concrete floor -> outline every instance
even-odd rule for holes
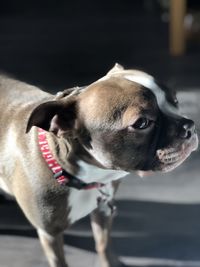
[[[122,183],[117,195],[118,215],[115,220],[112,234],[114,247],[121,259],[127,266],[136,267],[144,266],[153,267],[172,267],[183,266],[187,267],[200,266],[200,196],[199,192],[200,184],[200,179],[199,175],[200,169],[200,152],[196,151],[181,167],[170,173],[162,175],[158,174],[147,178],[142,179],[136,176],[128,176]],[[2,199],[0,203],[0,267],[47,267],[46,261],[41,249],[34,230],[26,220],[19,209],[14,202],[4,201]],[[99,267],[98,259],[94,251],[94,245],[89,223],[89,219],[86,217],[72,227],[65,235],[65,250],[66,256],[71,267]],[[199,119],[200,113],[200,94],[194,89],[188,93],[184,92],[179,93],[179,97],[182,110],[195,120],[199,131],[200,127]]]

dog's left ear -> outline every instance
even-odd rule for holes
[[[59,136],[60,136],[65,133],[68,132],[72,131],[75,124],[76,114],[76,100],[72,99],[66,102],[60,101],[51,101],[44,103],[41,104],[34,109],[31,114],[28,121],[27,126],[26,133],[29,132],[32,126],[36,126],[48,131],[52,132]]]

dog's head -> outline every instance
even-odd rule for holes
[[[66,135],[77,140],[80,145],[101,165],[105,168],[112,169],[118,169],[130,172],[135,170],[140,171],[170,171],[179,165],[197,148],[198,140],[193,121],[179,115],[176,98],[170,91],[160,86],[152,77],[145,73],[133,70],[125,70],[120,65],[116,65],[107,75],[82,90],[77,90],[66,96],[64,94],[53,101],[42,104],[35,109],[32,113],[28,123],[28,130],[34,125],[53,132],[58,135]]]

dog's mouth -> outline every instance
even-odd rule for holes
[[[173,170],[180,165],[189,157],[191,153],[197,149],[198,145],[198,138],[196,134],[194,134],[191,138],[180,145],[179,148],[169,147],[164,149],[160,149],[156,151],[156,155],[155,159],[154,166],[152,170],[142,171],[138,171],[138,175],[143,176],[141,177],[146,176],[151,174],[155,172],[155,171],[168,172]]]
[[[197,149],[198,145],[198,138],[196,134],[188,141],[185,141],[180,147],[179,149],[173,148],[169,148],[158,150],[156,154],[157,154],[157,158],[159,159],[160,165],[160,171],[165,172],[171,171],[180,165],[189,157],[191,153]]]

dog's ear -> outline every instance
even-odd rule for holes
[[[36,126],[48,131],[52,132],[59,136],[63,134],[72,130],[75,124],[76,114],[76,101],[72,99],[66,102],[58,101],[51,101],[44,103],[41,104],[34,109],[31,114],[28,121],[27,126],[26,132],[29,132],[32,126]]]
[[[112,74],[116,72],[118,72],[124,70],[124,67],[121,65],[117,63],[116,62],[114,66],[107,74],[107,75]]]

